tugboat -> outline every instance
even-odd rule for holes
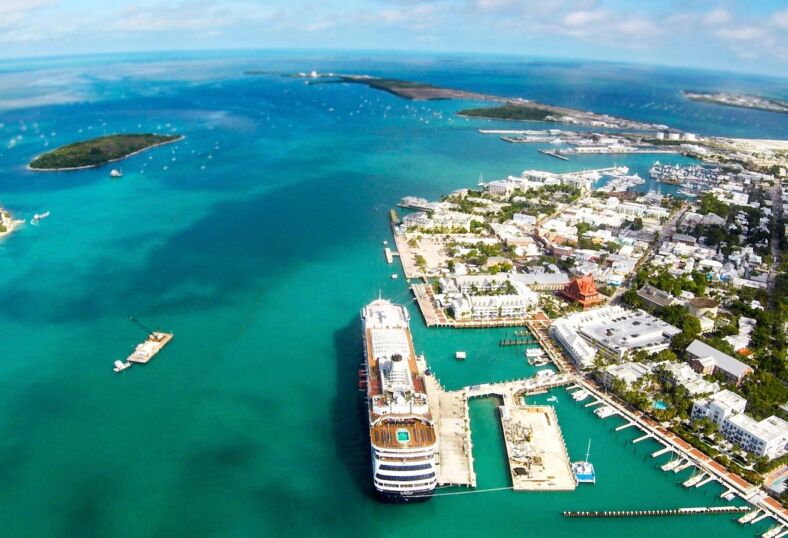
[[[594,466],[589,461],[591,440],[589,439],[586,457],[584,461],[574,462],[570,465],[574,474],[575,478],[578,483],[588,483],[595,484],[595,473]]]

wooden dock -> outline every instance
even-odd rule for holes
[[[148,362],[166,346],[171,341],[174,336],[172,333],[156,332],[151,332],[145,341],[137,345],[133,353],[126,360],[134,363],[144,364]]]

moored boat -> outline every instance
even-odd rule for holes
[[[588,483],[595,484],[595,470],[593,464],[591,464],[589,460],[591,440],[589,439],[585,461],[573,462],[571,465],[575,478],[578,483]]]

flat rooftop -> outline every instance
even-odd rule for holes
[[[514,491],[560,491],[575,490],[576,484],[555,411],[551,406],[501,406],[501,418],[512,482]]]
[[[644,347],[669,341],[672,336],[681,332],[679,329],[640,310],[619,312],[615,316],[589,320],[580,327],[580,332],[586,336],[612,349],[630,349]]]

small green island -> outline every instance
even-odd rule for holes
[[[462,110],[458,112],[459,115],[469,117],[476,117],[492,119],[514,120],[525,121],[544,121],[550,116],[556,113],[545,107],[534,105],[507,103],[499,106],[476,108]]]
[[[147,133],[149,134],[125,134],[104,136],[63,146],[52,151],[37,156],[28,166],[31,170],[47,171],[80,169],[100,166],[104,164],[122,159],[150,148],[182,139],[182,135],[163,135]]]

